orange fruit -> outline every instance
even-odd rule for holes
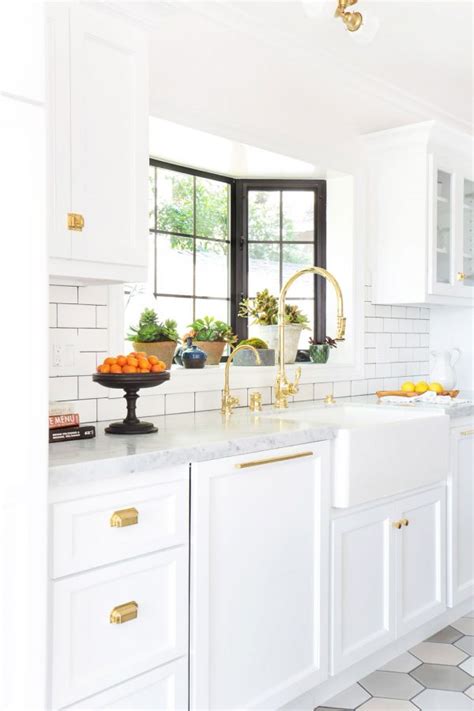
[[[119,374],[122,373],[122,368],[120,365],[114,364],[115,365],[111,365],[110,370],[111,373]]]
[[[137,372],[137,368],[135,366],[127,365],[125,366],[123,366],[122,371],[124,373],[135,373]]]
[[[98,369],[100,373],[107,374],[105,373],[110,373],[110,368],[111,366],[107,364],[101,364]]]
[[[151,372],[155,373],[162,372],[166,369],[164,368],[159,363],[151,366]]]
[[[150,368],[140,368],[139,371],[141,373],[150,373]]]
[[[120,354],[117,358],[117,364],[121,366],[123,366],[127,364],[127,359],[125,356],[121,355]]]
[[[145,352],[137,352],[136,355],[136,357],[141,358],[147,358],[147,353]]]
[[[137,357],[137,353],[134,351],[132,352],[130,352],[127,357],[135,357],[133,358]]]
[[[147,358],[140,357],[139,359],[138,357],[138,367],[141,369],[146,368],[147,370],[150,366],[148,361]]]
[[[117,363],[117,359],[114,357],[106,357],[104,361],[104,365],[110,365],[110,366],[118,364]]]
[[[152,355],[150,356],[148,356],[148,360],[151,365],[156,365],[159,361],[159,360],[156,356]]]
[[[130,366],[135,367],[135,369],[138,365],[138,359],[133,356],[128,356],[127,359],[127,365]]]

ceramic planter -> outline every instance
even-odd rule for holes
[[[257,365],[254,353],[249,350],[242,350],[237,352],[233,359],[233,365],[238,366],[255,366]],[[271,366],[275,365],[275,351],[272,349],[257,349],[259,355],[261,360],[261,366]]]
[[[207,354],[207,360],[206,365],[218,365],[222,357],[226,343],[223,341],[202,341],[194,340],[193,344],[202,350]]]
[[[133,342],[134,349],[138,352],[145,352],[149,355],[155,356],[160,360],[164,362],[167,370],[169,370],[173,361],[173,359],[177,344],[175,341],[161,341],[159,342]]]
[[[287,365],[295,362],[300,337],[303,327],[298,324],[287,324],[285,327],[285,349],[284,360]],[[259,338],[266,342],[270,348],[277,353],[278,347],[278,325],[262,325],[256,324],[251,326],[251,336]]]
[[[327,363],[329,356],[330,349],[328,344],[314,344],[309,346],[309,352],[310,358],[313,363],[317,363],[322,364]]]

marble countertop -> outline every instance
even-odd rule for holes
[[[50,484],[52,488],[113,478],[153,470],[159,467],[168,467],[230,456],[331,439],[335,436],[338,426],[321,424],[308,427],[307,423],[284,419],[294,412],[324,408],[323,402],[292,403],[289,409],[283,412],[281,419],[273,408],[265,407],[263,413],[255,415],[247,408],[237,409],[227,421],[218,411],[171,415],[145,419],[155,423],[159,430],[156,434],[137,436],[105,435],[104,430],[107,423],[96,423],[97,433],[96,439],[50,444]],[[474,416],[473,404],[442,408],[438,405],[410,404],[382,404],[383,407],[407,407],[447,413],[453,418]],[[348,403],[373,406],[378,403],[374,395],[339,399],[337,403]]]

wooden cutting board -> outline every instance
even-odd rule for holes
[[[408,392],[400,390],[396,390],[392,391],[377,391],[376,394],[378,398],[382,398],[388,396],[395,396],[408,397],[408,398],[420,395],[420,393],[410,391]],[[449,396],[452,398],[456,398],[460,391],[458,390],[446,390],[437,394],[444,396]]]

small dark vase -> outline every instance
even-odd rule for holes
[[[180,365],[187,369],[200,369],[205,367],[207,355],[202,349],[192,344],[192,338],[188,337],[186,340],[187,345],[179,350],[174,360]]]
[[[314,344],[309,346],[309,352],[310,358],[313,363],[317,363],[322,364],[327,363],[329,357],[329,353],[330,349],[328,344]]]

